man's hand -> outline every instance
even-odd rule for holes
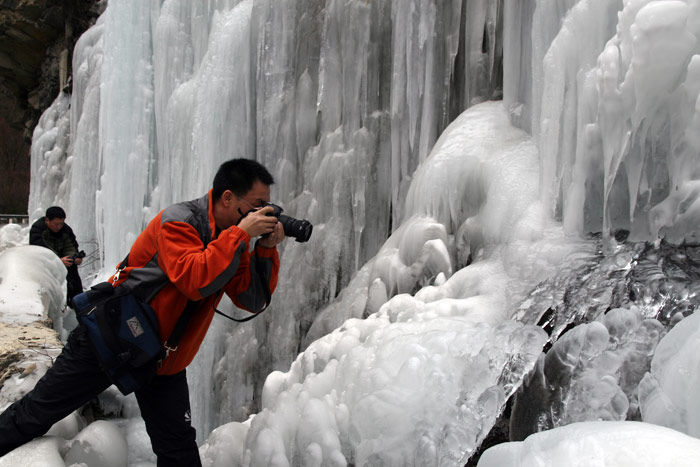
[[[80,265],[82,262],[83,261],[82,258],[76,258],[74,261],[74,262],[76,265]]]
[[[73,260],[70,256],[65,256],[61,258],[60,258],[63,263],[66,267],[68,267],[72,266],[74,261]]]
[[[264,234],[271,233],[275,230],[275,225],[279,223],[277,218],[273,216],[269,216],[273,211],[272,207],[268,206],[257,210],[249,212],[246,216],[241,219],[237,226],[246,232],[251,237],[257,237]]]
[[[257,244],[265,248],[273,248],[280,243],[285,239],[285,235],[283,227],[281,223],[277,222],[274,227],[273,231],[268,237],[260,239]]]

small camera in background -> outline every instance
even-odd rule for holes
[[[85,257],[86,255],[86,253],[82,250],[80,250],[71,257],[71,258],[74,262],[77,259],[81,259]]]

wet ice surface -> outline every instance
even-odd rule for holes
[[[700,246],[673,246],[660,242],[655,243],[620,244],[616,252],[604,258],[598,255],[582,258],[580,263],[566,274],[540,284],[530,297],[522,304],[518,314],[526,322],[537,322],[549,332],[548,353],[541,356],[535,372],[517,394],[511,418],[511,438],[522,439],[532,433],[580,421],[601,420],[641,420],[639,394],[649,383],[640,387],[640,383],[648,372],[659,341],[686,316],[690,316],[699,305]]]
[[[690,245],[674,246],[665,242],[649,243],[620,243],[614,253],[603,256],[601,240],[597,237],[594,241],[597,247],[572,258],[563,273],[540,284],[520,306],[516,318],[525,323],[542,325],[554,339],[571,325],[596,319],[612,308],[636,306],[644,318],[655,318],[665,324],[670,324],[692,313],[700,302],[700,247]]]

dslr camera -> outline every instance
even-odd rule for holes
[[[311,235],[313,227],[311,223],[307,220],[299,220],[282,214],[283,210],[281,207],[272,203],[267,203],[264,207],[269,206],[273,208],[273,212],[267,215],[277,217],[280,223],[282,224],[284,232],[286,236],[295,238],[297,242],[303,243],[308,241]],[[270,235],[268,234],[262,236],[265,237]]]

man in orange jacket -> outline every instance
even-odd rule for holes
[[[176,350],[168,353],[152,382],[135,392],[159,466],[201,466],[194,430],[190,422],[190,403],[185,369],[195,356],[213,318],[216,307],[224,292],[240,307],[256,313],[266,306],[266,289],[274,291],[278,277],[279,259],[276,247],[285,237],[282,226],[272,214],[272,207],[262,207],[270,201],[270,187],[274,179],[263,165],[249,159],[234,159],[221,164],[208,194],[198,199],[172,205],[159,213],[135,241],[122,268],[112,279],[115,286],[127,285],[137,297],[153,306],[156,313],[162,340],[169,335],[188,303],[196,302],[196,307]],[[100,367],[84,331],[79,328],[70,335],[61,354],[31,392],[0,415],[0,455],[46,432],[52,425],[83,405],[112,384]],[[254,248],[250,251],[251,238],[261,236]]]

